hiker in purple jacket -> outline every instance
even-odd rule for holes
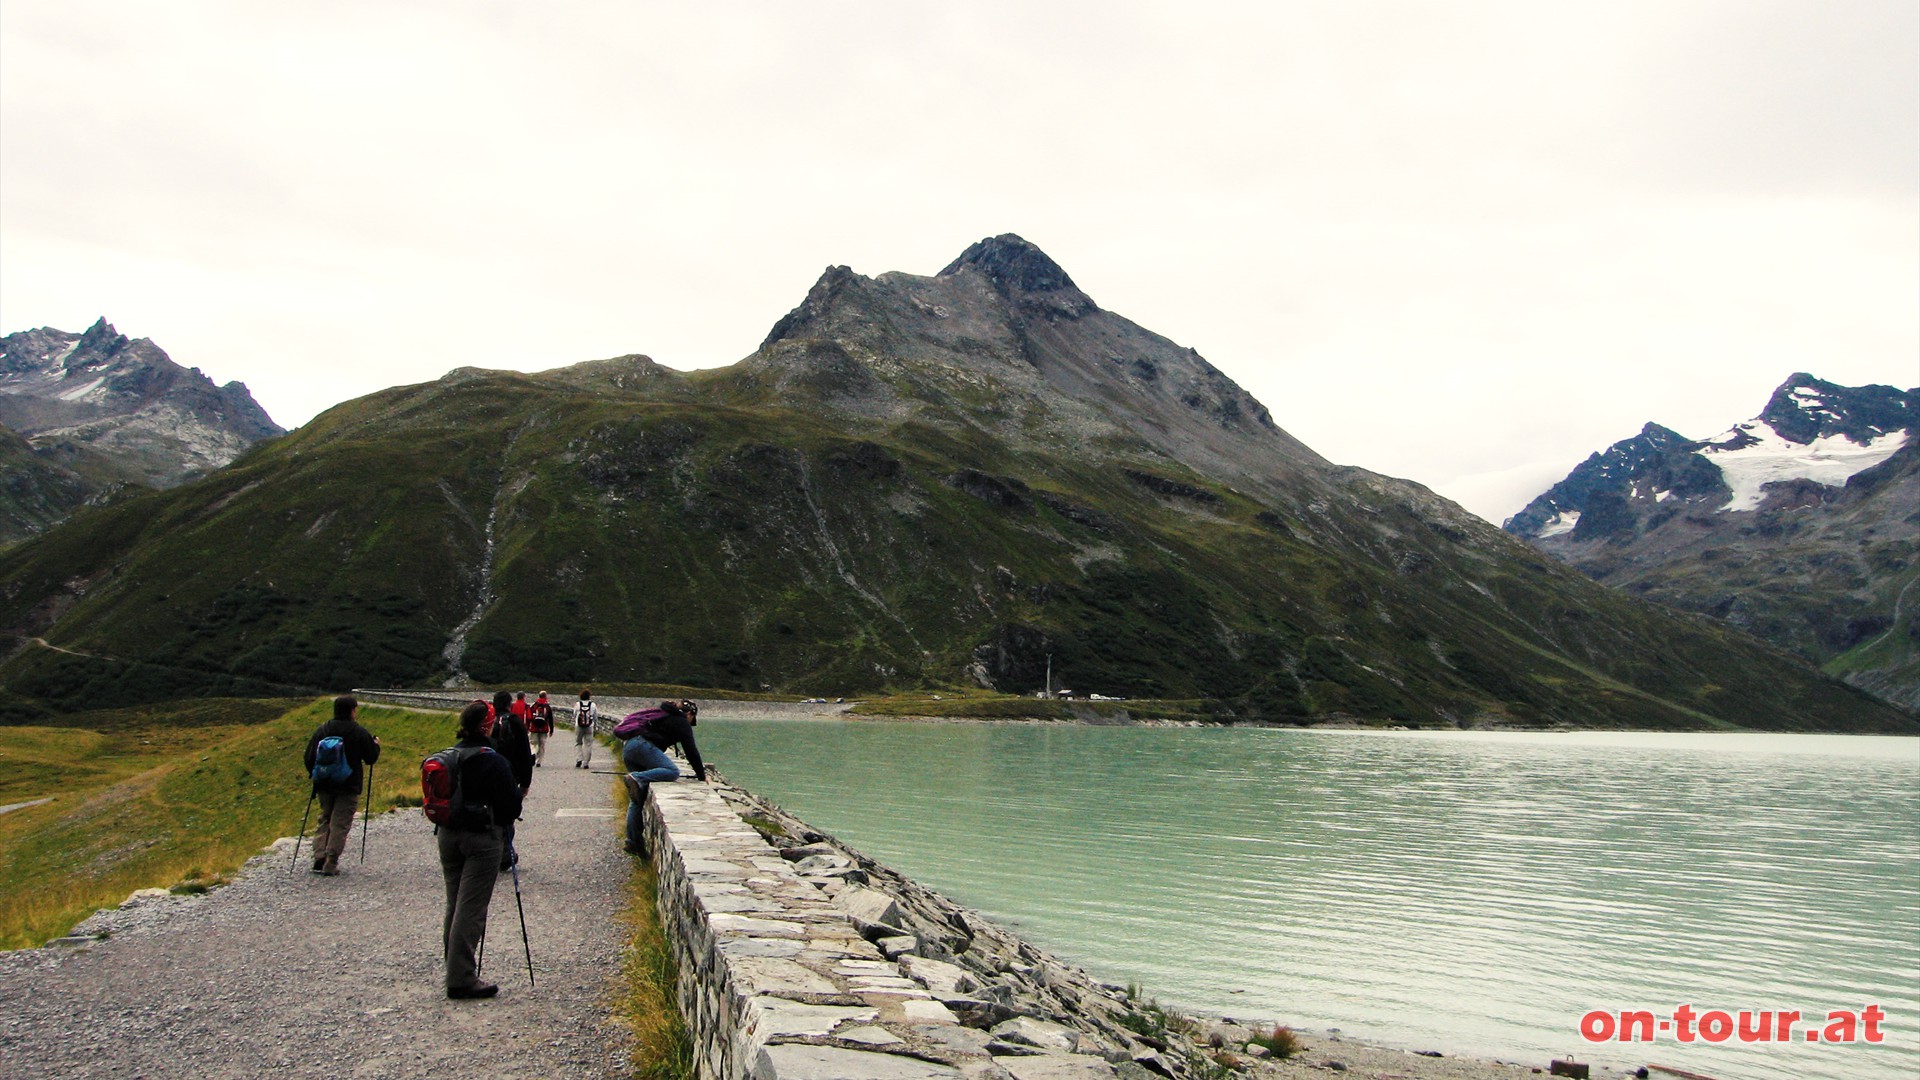
[[[622,761],[628,772],[622,777],[630,798],[626,824],[626,852],[637,855],[647,855],[643,832],[643,807],[650,782],[676,780],[680,775],[679,768],[664,751],[680,746],[698,780],[706,781],[706,771],[692,730],[697,721],[698,706],[690,700],[660,702],[661,713],[627,741],[622,749]]]

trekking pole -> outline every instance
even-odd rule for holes
[[[289,870],[290,874],[294,873],[298,863],[300,844],[304,837],[304,832],[310,811],[317,793],[314,789],[310,788],[309,799],[303,812],[303,818]]]
[[[475,971],[476,978],[481,974],[484,962],[484,949],[486,938],[486,925],[483,921],[482,933],[476,950]]]
[[[360,862],[364,864],[366,854],[367,832],[370,825],[370,815],[371,799],[373,791],[373,763],[369,762],[367,766],[366,785],[366,807],[363,813],[363,832],[360,856]]]
[[[523,904],[522,905],[516,858],[511,868],[517,907],[523,936],[523,948],[525,949],[529,978],[530,989],[534,987],[534,974]]]

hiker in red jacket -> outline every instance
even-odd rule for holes
[[[547,739],[554,729],[553,711],[547,691],[539,691],[537,700],[529,706],[526,721],[529,735],[534,753],[534,763],[536,767],[542,766]]]

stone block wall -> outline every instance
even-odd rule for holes
[[[658,906],[679,967],[678,997],[694,1043],[696,1074],[702,1080],[937,1080],[1144,1080],[1187,1077],[1186,1048],[1140,1041],[1120,1024],[1130,1007],[1123,991],[1106,986],[822,836],[752,796],[717,781],[653,784],[644,812],[648,842],[659,880]],[[744,809],[760,820],[774,818],[784,846],[776,848],[740,816]]]

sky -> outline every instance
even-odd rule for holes
[[[99,316],[220,381],[243,380],[278,423],[294,428],[335,403],[465,366],[535,370],[634,352],[686,371],[743,359],[829,265],[932,275],[978,238],[1014,231],[1048,252],[1098,304],[1199,352],[1267,405],[1280,425],[1332,460],[1418,481],[1498,523],[1589,455],[1655,421],[1699,439],[1758,414],[1774,387],[1799,370],[1842,384],[1920,385],[1920,7],[1911,0],[1616,0],[1612,2],[911,2],[547,3],[411,0],[302,4],[8,0],[0,8],[0,330],[83,329]]]

